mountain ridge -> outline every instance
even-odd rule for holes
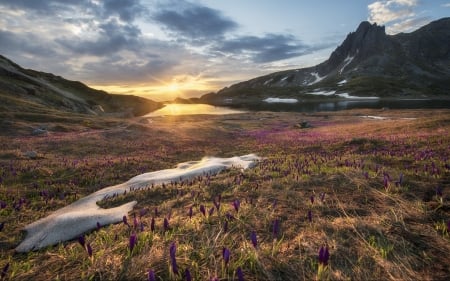
[[[394,35],[386,35],[384,26],[380,26],[375,23],[361,22],[355,31],[348,34],[343,42],[334,50],[326,61],[311,67],[287,70],[264,75],[223,88],[216,93],[210,93],[202,96],[200,100],[213,104],[230,103],[231,98],[237,100],[233,102],[245,102],[245,99],[263,98],[275,95],[279,97],[307,99],[318,98],[310,93],[325,92],[329,94],[326,98],[338,98],[337,94],[346,94],[358,97],[364,96],[373,97],[449,97],[448,92],[450,86],[450,17],[434,21],[410,33],[401,33]]]
[[[162,107],[161,103],[157,102],[141,97],[129,95],[113,95],[101,90],[97,90],[89,87],[81,82],[77,81],[68,80],[60,76],[49,73],[23,68],[4,56],[0,55],[0,104],[0,114],[4,117],[16,117],[26,111],[27,113],[44,114],[51,111],[62,113],[84,114],[94,116],[107,116],[124,117],[139,116],[155,110]]]

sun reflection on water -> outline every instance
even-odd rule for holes
[[[167,115],[171,116],[186,115],[196,115],[200,114],[215,115],[234,114],[239,113],[243,113],[244,111],[235,110],[223,107],[219,107],[203,104],[167,104],[166,106],[158,110],[146,115],[146,117],[164,116]]]

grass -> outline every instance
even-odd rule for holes
[[[23,135],[1,136],[0,173],[0,198],[7,206],[0,210],[0,223],[5,222],[0,237],[0,269],[9,264],[3,280],[146,280],[148,271],[153,269],[158,280],[183,280],[185,270],[189,269],[194,281],[216,277],[220,280],[237,280],[237,269],[242,268],[245,280],[444,280],[450,275],[448,254],[450,247],[447,223],[450,218],[449,197],[449,111],[358,111],[332,112],[326,116],[318,114],[251,113],[238,118],[227,116],[153,118],[151,123],[144,124],[135,119],[120,125],[112,120],[101,120],[94,129],[51,133],[44,137]],[[176,163],[199,159],[205,155],[228,156],[256,153],[265,158],[255,168],[241,172],[233,169],[214,176],[137,191],[99,202],[105,209],[133,200],[139,201],[135,211],[127,215],[129,226],[121,223],[100,228],[84,235],[93,250],[92,258],[77,241],[71,241],[26,254],[15,253],[13,249],[23,239],[21,229],[26,225],[98,189],[125,181],[140,173],[173,167]],[[318,251],[324,245],[329,245],[330,259],[326,266],[319,264]],[[169,250],[172,241],[176,244],[176,261],[180,273],[173,273]],[[358,116],[382,114],[395,118],[387,120],[367,120]],[[298,120],[307,120],[314,128],[298,129]],[[226,265],[222,256],[223,247],[230,250],[230,261]],[[136,246],[130,252],[129,239],[134,232],[137,236]],[[23,152],[35,150],[40,157],[29,160]],[[254,249],[250,236],[252,231],[256,232],[258,247]],[[279,233],[274,235],[273,225],[277,219],[280,223]],[[231,203],[237,199],[241,202],[238,212]],[[442,186],[442,196],[436,196],[436,186]],[[165,217],[169,222],[169,228],[164,231],[163,224]],[[199,211],[201,205],[205,206],[206,216]],[[151,220],[155,219],[155,231],[151,230]],[[189,219],[188,212],[192,206],[193,216]],[[218,211],[214,204],[221,199]],[[404,180],[397,184],[401,173]],[[415,117],[419,119],[400,119],[404,117]],[[312,215],[312,222],[308,218],[308,210]]]

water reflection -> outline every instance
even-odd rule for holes
[[[149,113],[144,117],[167,116],[190,115],[206,114],[211,115],[218,115],[231,114],[242,113],[245,111],[238,110],[222,107],[213,106],[204,104],[167,104],[162,108],[156,111]]]

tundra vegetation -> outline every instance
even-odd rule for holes
[[[185,116],[127,120],[102,117],[67,124],[50,118],[44,121],[48,134],[33,135],[25,130],[3,131],[0,137],[0,280],[323,280],[444,280],[450,276],[450,202],[450,110],[353,110],[330,113],[275,113],[263,112],[216,116]],[[138,174],[174,167],[177,163],[201,159],[204,155],[228,157],[253,153],[264,158],[254,168],[245,170],[232,169],[216,174],[206,174],[187,181],[177,181],[108,198],[97,204],[107,209],[135,199],[138,203],[133,212],[125,214],[121,223],[98,227],[74,240],[27,253],[17,253],[13,250],[23,239],[23,227],[78,199],[102,188],[124,182]],[[360,116],[382,116],[387,118],[364,118]],[[303,121],[311,125],[306,128],[299,126]],[[30,126],[38,127],[44,125],[30,122]]]

